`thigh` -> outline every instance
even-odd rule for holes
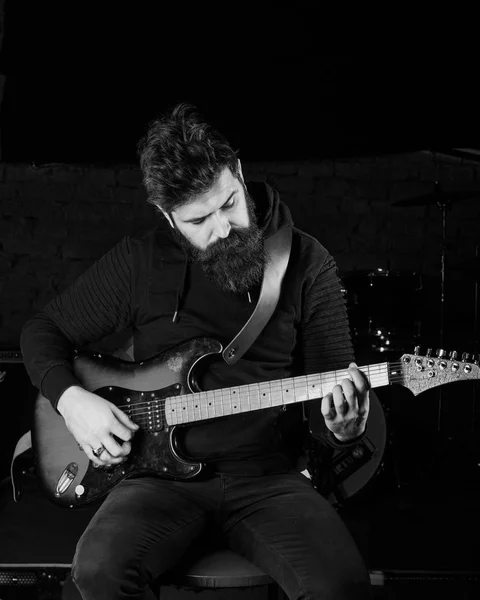
[[[299,598],[316,598],[342,600],[351,599],[359,600],[370,597],[370,585],[368,572],[354,541],[345,525],[331,505],[311,485],[310,481],[299,473],[258,477],[250,483],[240,484],[232,497],[232,510],[225,524],[225,533],[230,547],[244,555],[270,575],[286,593],[290,599]],[[240,501],[243,486],[245,502]]]
[[[139,478],[124,481],[114,488],[96,513],[78,542],[72,568],[74,577],[81,588],[81,579],[94,585],[96,580],[107,586],[106,576],[111,581],[140,581],[150,582],[177,563],[196,537],[200,535],[206,525],[206,512],[201,503],[195,500],[194,489],[188,490],[184,485],[155,478]]]

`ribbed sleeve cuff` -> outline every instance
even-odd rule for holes
[[[66,389],[72,386],[78,386],[83,387],[79,381],[75,377],[69,368],[63,365],[58,365],[53,367],[48,371],[43,380],[41,386],[42,395],[49,400],[55,411],[60,397]]]
[[[346,448],[353,446],[360,442],[366,434],[367,426],[364,431],[364,432],[355,438],[346,442],[342,442],[336,438],[334,434],[326,427],[325,430],[325,436],[324,438],[327,444],[332,447],[337,449]]]

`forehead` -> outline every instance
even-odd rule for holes
[[[185,219],[189,218],[193,215],[201,215],[215,210],[225,202],[233,191],[241,187],[238,179],[232,173],[227,166],[222,172],[215,184],[206,192],[198,195],[192,200],[174,211],[181,219]]]

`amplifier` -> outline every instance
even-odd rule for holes
[[[20,563],[0,563],[0,600],[59,600],[63,597],[62,590],[64,583],[70,572],[71,564],[48,564],[36,563],[32,564]]]
[[[21,351],[17,349],[10,350],[0,350],[0,363],[23,363],[23,359]]]

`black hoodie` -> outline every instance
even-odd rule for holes
[[[197,337],[212,337],[226,346],[243,326],[253,311],[261,288],[250,290],[250,296],[224,293],[206,279],[200,266],[189,261],[164,221],[154,229],[141,235],[126,237],[98,261],[69,288],[26,324],[22,331],[21,346],[26,368],[33,382],[55,407],[59,397],[70,385],[79,385],[71,370],[72,353],[115,332],[132,331],[135,361],[145,360],[179,344]],[[202,382],[203,389],[214,389],[346,367],[353,358],[344,301],[333,258],[315,239],[294,227],[289,210],[271,187],[262,183],[248,183],[248,190],[255,203],[260,226],[267,238],[283,227],[293,227],[291,256],[277,309],[264,330],[239,362],[231,367],[220,359],[211,365]],[[301,444],[302,419],[301,404],[284,409],[278,407],[215,419],[182,428],[184,449],[192,458],[205,460],[213,470],[226,473],[255,474],[286,471],[293,466]]]

